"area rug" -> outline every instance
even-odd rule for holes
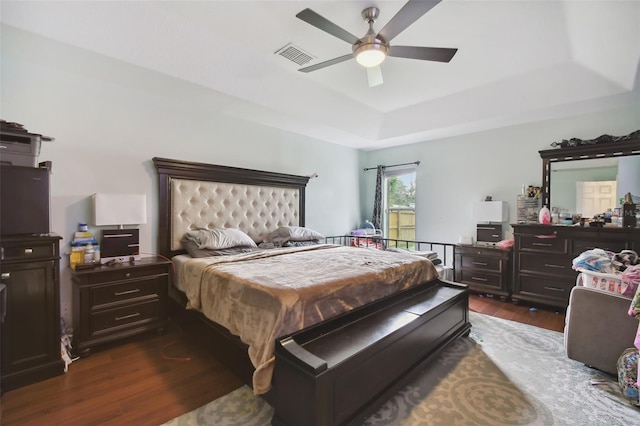
[[[626,425],[640,425],[640,410],[621,395],[615,378],[589,368],[578,362],[567,359],[564,352],[562,333],[471,312],[472,331],[469,337],[461,338],[444,351],[431,365],[415,374],[415,378],[365,421],[364,425],[419,425],[423,426],[448,425]],[[165,424],[171,426],[217,425],[222,426],[258,426],[269,425],[273,409],[261,399],[254,396],[249,388],[245,386],[229,394],[193,411],[176,418]]]

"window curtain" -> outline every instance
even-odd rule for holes
[[[382,225],[382,204],[383,192],[382,185],[385,166],[379,165],[377,167],[377,172],[375,192],[373,212],[372,222],[375,229],[381,229]]]

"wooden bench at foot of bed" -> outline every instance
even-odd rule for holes
[[[373,412],[407,381],[411,373],[426,364],[454,340],[469,333],[468,289],[463,285],[435,280],[375,304],[351,312],[276,341],[276,361],[273,381],[275,394],[270,394],[276,411],[271,424],[317,426],[361,423],[364,418]]]

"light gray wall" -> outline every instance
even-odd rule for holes
[[[461,136],[362,153],[361,166],[365,167],[421,161],[417,169],[416,196],[416,237],[421,240],[456,243],[462,235],[475,236],[475,224],[472,212],[472,201],[483,200],[488,194],[495,200],[509,202],[509,221],[516,221],[516,199],[523,185],[542,186],[542,163],[538,151],[551,148],[550,143],[575,137],[589,140],[604,134],[625,135],[640,128],[640,103],[627,108],[509,127]],[[371,218],[375,181],[375,171],[364,172],[360,168],[362,218]],[[507,227],[505,238],[511,236],[511,228]]]
[[[29,130],[55,137],[55,142],[43,144],[39,161],[53,161],[51,192],[52,231],[62,236],[61,251],[68,252],[70,240],[79,223],[91,220],[90,195],[96,192],[147,193],[148,222],[141,226],[141,252],[155,253],[157,237],[157,188],[156,175],[151,160],[153,156],[302,175],[320,174],[307,185],[306,225],[326,235],[341,234],[359,220],[359,154],[356,150],[241,120],[224,113],[235,101],[213,91],[46,39],[2,25],[1,118],[21,123]],[[71,292],[68,257],[62,256],[62,308],[67,321]]]

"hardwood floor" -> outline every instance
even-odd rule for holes
[[[498,298],[476,295],[471,295],[469,303],[471,311],[477,312],[495,317],[501,318],[531,325],[559,332],[563,332],[564,326],[565,314],[564,310],[556,310],[549,308],[532,308],[528,305],[516,305],[510,302],[501,302]]]
[[[120,345],[102,348],[90,356],[73,362],[66,374],[18,389],[6,392],[0,399],[0,424],[6,425],[157,425],[205,404],[240,387],[242,383],[213,357],[203,338],[204,329],[199,323],[179,318],[173,321],[168,333],[162,336],[148,335],[140,336]],[[471,295],[470,310],[477,312],[561,332],[564,325],[564,312],[540,309],[533,311],[527,306],[518,306],[485,296]]]

